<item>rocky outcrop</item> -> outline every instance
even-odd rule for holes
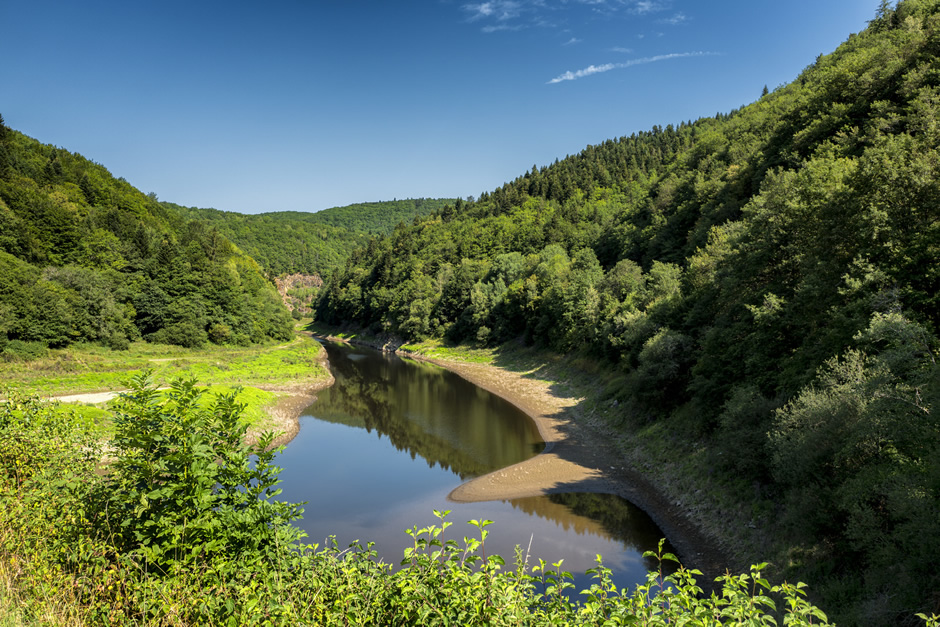
[[[276,277],[274,281],[277,289],[284,303],[292,312],[296,311],[301,314],[307,314],[311,311],[310,304],[317,291],[324,283],[318,274],[309,275],[296,273]]]

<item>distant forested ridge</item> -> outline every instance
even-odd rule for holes
[[[273,212],[249,215],[212,209],[189,208],[169,203],[164,204],[188,219],[203,221],[216,229],[259,263],[270,276],[294,273],[325,275],[343,266],[350,253],[357,248],[365,245],[372,236],[389,234],[399,222],[410,222],[418,216],[425,216],[453,203],[453,199],[420,199],[363,203],[327,209],[313,213],[297,212]]]
[[[137,338],[194,347],[206,342],[247,344],[291,337],[293,320],[256,262],[239,251],[216,229],[204,223],[187,220],[122,179],[115,179],[106,168],[59,147],[46,145],[4,126],[0,117],[0,353],[7,357],[34,354],[37,348],[66,346],[75,342],[98,342],[120,349]]]
[[[537,167],[473,202],[458,201],[356,251],[321,291],[317,316],[327,323],[353,322],[410,339],[437,337],[491,344],[518,338],[559,351],[582,351],[622,372],[627,385],[607,393],[618,399],[629,427],[657,424],[707,457],[716,481],[734,481],[755,498],[758,523],[771,525],[791,550],[779,556],[854,622],[891,623],[915,609],[940,611],[940,373],[936,364],[940,326],[940,4],[935,0],[908,0],[892,7],[885,1],[865,31],[849,37],[833,54],[821,55],[793,81],[732,112],[610,140],[546,167]]]

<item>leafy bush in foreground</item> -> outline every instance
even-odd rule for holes
[[[646,582],[632,591],[617,589],[599,555],[592,586],[576,595],[562,564],[532,563],[519,548],[511,569],[500,556],[485,554],[488,520],[470,520],[479,537],[445,540],[447,512],[434,512],[440,523],[407,531],[413,540],[399,569],[378,561],[372,547],[300,545],[301,532],[290,523],[302,513],[298,506],[275,501],[277,477],[268,435],[255,449],[242,444],[241,407],[232,395],[220,395],[207,407],[190,381],[177,381],[163,401],[145,375],[132,381],[116,415],[117,434],[109,448],[114,460],[104,472],[100,467],[101,452],[89,427],[35,399],[11,393],[0,407],[0,623],[189,625],[193,624],[556,625],[686,624],[697,625],[829,624],[824,613],[806,601],[803,584],[773,586],[760,575],[765,565],[752,566],[751,573],[719,577],[721,593],[705,597],[695,578],[700,572],[683,569],[672,575],[651,571]],[[659,551],[659,561],[676,559]]]
[[[121,396],[115,419],[116,434],[112,442],[116,459],[105,482],[109,496],[106,503],[111,540],[122,553],[136,553],[146,565],[170,571],[203,561],[218,554],[233,560],[260,555],[275,557],[271,547],[288,546],[299,539],[299,532],[288,524],[303,512],[298,506],[271,500],[279,491],[274,489],[279,469],[271,464],[276,451],[269,450],[273,434],[264,435],[256,448],[244,444],[247,425],[239,419],[245,407],[235,401],[235,393],[219,396],[208,406],[197,403],[202,395],[193,381],[175,381],[165,399],[145,374],[132,378],[129,392]]]

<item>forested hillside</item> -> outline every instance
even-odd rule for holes
[[[246,344],[290,337],[293,322],[274,289],[253,260],[240,252],[216,229],[199,222],[189,221],[121,179],[115,179],[106,168],[61,148],[43,144],[4,126],[0,117],[0,352],[7,358],[33,355],[47,347],[61,347],[76,342],[97,342],[121,349],[137,338],[194,347],[206,342]]]
[[[625,430],[659,424],[685,450],[701,451],[715,480],[748,486],[760,524],[771,528],[784,548],[773,558],[811,583],[847,622],[881,624],[902,620],[917,609],[940,611],[940,428],[938,423],[940,302],[940,6],[936,0],[908,0],[893,8],[885,2],[867,29],[809,67],[799,76],[737,111],[604,142],[554,164],[532,170],[474,202],[456,202],[357,251],[321,292],[317,317],[329,323],[353,322],[414,340],[430,336],[490,344],[518,338],[562,352],[581,351],[621,372],[625,384],[605,392],[618,400]]]
[[[451,199],[410,199],[381,202],[363,203],[327,209],[313,213],[295,212],[276,212],[248,215],[211,209],[189,208],[169,203],[164,204],[189,219],[204,221],[216,229],[259,263],[269,275],[275,276],[287,273],[317,274],[325,275],[343,266],[350,253],[357,248],[365,245],[372,236],[389,234],[399,222],[411,222],[416,216],[425,216],[454,201]]]

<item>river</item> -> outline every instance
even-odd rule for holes
[[[464,536],[479,537],[476,529],[464,523],[471,519],[493,519],[486,545],[486,554],[499,553],[510,565],[517,545],[530,552],[529,565],[541,558],[550,564],[563,559],[563,569],[573,573],[579,588],[590,584],[583,571],[594,566],[599,553],[620,587],[630,587],[645,580],[646,572],[657,564],[641,555],[655,548],[663,534],[643,511],[615,495],[574,493],[470,504],[448,502],[447,495],[463,481],[537,455],[545,447],[533,422],[516,406],[438,366],[341,343],[326,343],[326,348],[336,384],[318,393],[318,399],[302,413],[300,431],[275,462],[282,467],[282,500],[307,502],[300,525],[308,534],[308,542],[323,544],[331,535],[342,548],[355,541],[373,542],[382,560],[398,565],[410,540],[404,530],[437,523],[432,510],[452,510],[447,519],[454,523],[445,536],[461,541]]]

